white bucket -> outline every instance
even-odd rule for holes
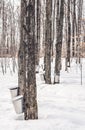
[[[44,69],[40,69],[39,75],[40,74],[41,81],[45,81],[44,77],[45,73],[46,72],[42,70]]]
[[[17,96],[18,96],[18,88],[20,87],[15,87],[13,88],[8,88],[10,89],[11,97],[13,98]]]
[[[55,81],[55,83],[59,83],[60,81],[60,76],[59,75],[55,75],[54,83]]]
[[[44,74],[42,72],[40,75],[41,81],[44,81]]]
[[[18,96],[11,101],[13,101],[14,109],[15,107],[15,112],[18,114],[20,114],[24,112],[23,109],[23,95],[19,95],[21,96]]]

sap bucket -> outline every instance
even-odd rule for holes
[[[45,77],[43,76],[45,76],[45,72],[43,71],[39,73],[41,74],[40,75],[41,81],[45,81]]]
[[[42,81],[46,80],[44,79],[45,71],[44,72],[43,67],[42,64],[39,70],[40,77],[41,81]]]
[[[44,74],[42,72],[40,75],[41,81],[44,81]]]
[[[8,88],[10,89],[11,97],[13,98],[19,95],[18,94],[19,87],[11,87],[13,88]]]
[[[16,113],[19,114],[20,114],[24,112],[23,107],[23,95],[21,95],[16,97],[12,100],[13,102],[14,108]]]

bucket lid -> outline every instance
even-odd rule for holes
[[[11,90],[18,89],[20,87],[17,86],[15,87],[8,88]]]

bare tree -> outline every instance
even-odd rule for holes
[[[24,116],[25,120],[32,119],[37,119],[38,117],[37,103],[36,86],[36,82],[35,67],[35,0],[29,0],[28,2],[27,0],[26,13],[26,26],[24,27],[26,32],[27,38],[27,56],[26,54],[27,59],[27,63],[26,76],[26,84],[24,88]],[[25,47],[26,49],[26,46]]]
[[[63,26],[64,12],[64,0],[61,0],[61,4],[59,4],[59,0],[57,2],[57,26],[56,24],[57,28],[57,31],[56,36],[57,34],[56,48],[56,52],[55,65],[55,74],[54,83],[59,83],[60,81],[60,76],[61,62],[61,57],[62,47],[63,33]],[[60,13],[59,10],[59,6],[60,8]]]
[[[51,52],[52,38],[51,32],[52,30],[52,1],[50,0],[46,0],[46,23],[45,30],[46,28],[45,37],[45,82],[48,84],[52,83],[51,82]]]
[[[20,34],[21,34],[20,37],[20,45],[18,55],[18,80],[19,92],[18,93],[23,95],[24,93],[24,88],[26,84],[26,60],[25,56],[26,58],[25,49],[25,43],[26,45],[25,41],[27,40],[24,40],[24,35],[26,34],[24,28],[23,29],[24,25],[24,22],[26,18],[26,8],[27,4],[26,6],[27,1],[26,3],[22,0],[21,1],[21,18],[20,23],[21,21]]]
[[[36,69],[36,73],[38,71],[37,68],[39,64],[39,58],[40,44],[40,23],[41,9],[41,4],[40,0],[36,0],[35,4],[36,6],[35,10],[36,8],[35,22],[36,27],[35,30],[35,42],[36,40],[35,49],[35,57]]]
[[[68,4],[67,2],[68,6],[68,15],[67,13],[68,17],[68,27],[67,25],[68,29],[67,28],[68,32],[68,36],[67,41],[68,39],[67,46],[67,67],[70,67],[70,63],[71,51],[70,53],[71,47],[71,21],[70,14],[70,10],[71,6],[70,8],[71,3],[72,2],[68,0]]]

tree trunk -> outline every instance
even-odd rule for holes
[[[72,55],[74,58],[75,54],[75,26],[76,14],[75,16],[76,8],[76,0],[74,0],[73,5],[73,17],[72,30],[73,30],[72,33]]]
[[[63,24],[64,10],[64,0],[61,0],[60,11],[60,15],[59,12],[59,0],[57,2],[57,35],[56,48],[56,52],[55,65],[55,72],[54,83],[59,83],[60,81],[60,74],[61,64],[61,60],[62,46],[63,32]]]
[[[45,82],[48,84],[52,83],[51,82],[51,48],[52,40],[51,36],[52,26],[52,1],[50,0],[46,0],[46,29],[45,36],[46,34],[45,41]]]
[[[40,8],[41,10],[40,5],[40,0],[36,0],[36,9],[35,22],[36,26],[35,31],[36,35],[35,33],[35,42],[36,40],[35,49],[35,60],[36,68],[36,72],[38,72],[37,67],[38,69],[39,61],[39,57],[40,43],[40,14],[41,16],[40,12],[41,14]]]
[[[67,67],[70,67],[70,52],[71,40],[71,28],[70,15],[70,1],[68,0],[68,36],[67,49]]]
[[[25,61],[26,63],[25,58],[25,50],[24,37],[25,33],[26,34],[23,28],[25,16],[26,3],[24,3],[24,0],[21,0],[21,19],[19,20],[21,20],[20,35],[20,46],[18,56],[18,83],[19,89],[18,94],[22,94],[23,96],[24,92],[24,90],[26,79],[25,77],[27,76],[25,76],[26,72]]]
[[[81,36],[81,25],[82,13],[83,1],[84,0],[79,0],[78,11],[78,36],[77,40],[78,44],[77,49],[78,57],[78,61],[80,64],[80,56],[81,58],[80,54],[81,56],[80,52],[81,54],[80,49]]]
[[[37,103],[36,94],[37,96],[36,91],[36,82],[35,67],[35,0],[29,0],[28,4],[27,5],[27,33],[28,31],[27,35],[28,33],[27,38],[27,44],[28,48],[27,55],[27,69],[26,76],[27,80],[26,85],[24,91],[24,109],[25,107],[24,116],[25,120],[32,119],[37,119],[38,117]]]

